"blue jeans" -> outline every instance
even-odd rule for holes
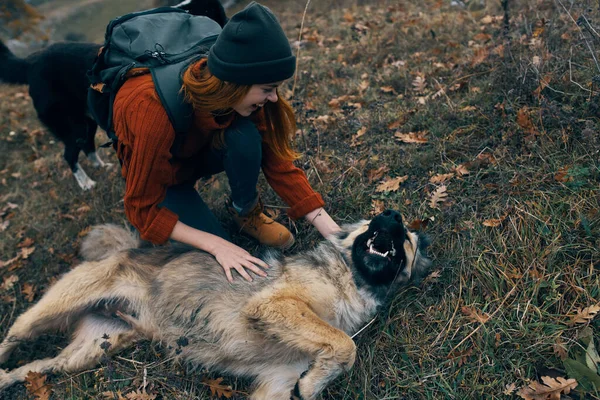
[[[257,185],[262,159],[262,137],[255,124],[247,118],[237,118],[231,126],[225,130],[224,137],[225,147],[217,149],[209,147],[201,157],[203,163],[199,168],[203,176],[208,176],[225,171],[231,188],[231,200],[242,210],[239,214],[243,215],[251,210],[258,200]],[[167,208],[177,214],[181,222],[194,228],[217,235],[229,241],[229,236],[195,189],[194,182],[168,187],[165,199],[159,206]]]

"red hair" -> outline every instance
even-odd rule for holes
[[[233,107],[241,101],[250,91],[251,85],[242,85],[230,82],[222,81],[213,75],[206,65],[206,59],[201,59],[190,65],[183,74],[183,83],[182,87],[186,100],[192,104],[195,110],[212,113],[214,115],[226,115],[234,112]],[[278,157],[287,160],[294,160],[300,156],[291,147],[291,137],[296,132],[295,114],[289,103],[280,97],[278,92],[278,102],[267,102],[263,107],[266,132],[264,136],[264,140]],[[216,144],[223,144],[222,137],[222,131]]]

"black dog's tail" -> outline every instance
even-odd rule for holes
[[[19,58],[14,55],[2,41],[0,41],[0,81],[13,84],[27,84],[27,71],[29,63],[24,59]]]

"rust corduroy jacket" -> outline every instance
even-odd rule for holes
[[[194,125],[184,141],[180,154],[172,155],[171,148],[175,138],[175,132],[158,97],[150,74],[129,78],[120,89],[115,98],[113,121],[116,134],[119,138],[117,154],[122,164],[122,176],[127,180],[124,200],[125,212],[130,222],[139,230],[141,238],[157,244],[163,243],[168,240],[179,217],[167,208],[157,206],[164,200],[168,186],[194,181],[204,174],[198,167],[198,158],[210,143],[212,134],[230,125],[235,116],[223,123],[218,123],[211,115],[194,115]],[[268,182],[279,196],[289,205],[288,215],[293,219],[300,218],[315,209],[324,205],[323,199],[311,187],[303,171],[295,166],[292,162],[280,159],[271,150],[267,144],[263,142],[263,153],[262,170]],[[261,129],[260,116],[254,116],[257,126]]]

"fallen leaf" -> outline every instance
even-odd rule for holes
[[[124,398],[121,391],[119,390],[115,392],[110,391],[106,391],[101,393],[103,397],[107,400],[126,400],[125,396]]]
[[[377,169],[372,169],[367,172],[367,175],[368,183],[372,183],[373,181],[381,179],[389,169],[389,167],[385,166],[383,166]]]
[[[454,169],[454,171],[458,176],[462,176],[470,174],[470,172],[466,166],[465,164],[461,164]]]
[[[22,288],[21,291],[25,296],[25,298],[28,302],[32,302],[36,293],[33,285],[29,283],[25,283]]]
[[[138,391],[131,392],[126,395],[125,398],[129,400],[153,400],[158,396],[155,394],[148,394],[144,389],[143,391],[137,390]]]
[[[30,238],[25,238],[24,240],[17,245],[17,247],[21,248],[24,247],[30,247],[33,243],[34,245],[34,240]]]
[[[379,184],[376,189],[376,192],[382,192],[397,191],[399,188],[400,184],[408,180],[408,176],[407,175],[403,176],[394,178],[389,178]]]
[[[1,232],[5,231],[8,227],[10,223],[10,221],[6,220],[7,221],[3,221],[0,225],[0,232]]]
[[[19,281],[19,277],[18,276],[14,274],[4,278],[2,286],[0,288],[4,290],[7,290],[13,287],[15,283]]]
[[[577,314],[572,317],[570,324],[573,325],[579,323],[587,323],[594,319],[596,315],[600,310],[600,302],[599,304],[587,307],[582,310],[578,308]]]
[[[506,219],[507,215],[504,215],[499,218],[495,219],[488,219],[482,222],[483,225],[489,227],[497,227]]]
[[[390,86],[384,86],[379,89],[384,93],[389,93],[396,94],[396,92],[394,88]]]
[[[425,77],[418,74],[412,82],[413,90],[418,93],[422,93],[424,92],[427,85]]]
[[[447,358],[450,360],[459,367],[463,365],[467,362],[468,357],[472,355],[473,351],[473,348],[469,348],[469,349],[464,351],[460,351],[456,350],[447,355]]]
[[[230,385],[222,385],[221,383],[224,378],[220,377],[216,379],[212,379],[204,378],[203,377],[202,382],[209,387],[213,396],[217,396],[217,398],[225,397],[226,398],[231,398],[233,394],[233,391]]]
[[[562,340],[560,336],[558,337],[557,337],[554,344],[553,343],[553,348],[554,354],[558,356],[563,361],[567,359],[568,355],[567,350],[565,346],[565,344]]]
[[[35,250],[35,246],[31,246],[33,247],[22,248],[21,251],[20,255],[22,259],[27,259]]]
[[[33,395],[35,400],[48,400],[52,391],[52,389],[50,385],[46,383],[47,376],[36,372],[29,371],[25,378],[25,386],[28,392]]]
[[[428,139],[424,137],[428,132],[426,131],[420,131],[416,132],[412,132],[406,133],[396,132],[393,136],[402,142],[407,143],[424,144],[428,142]]]
[[[352,136],[350,145],[353,147],[357,146],[359,142],[358,143],[358,139],[364,135],[367,131],[367,129],[366,127],[362,127],[356,134]]]
[[[518,111],[516,119],[517,124],[524,130],[529,133],[533,135],[538,134],[537,130],[534,126],[530,116],[529,111],[527,107],[523,107]]]
[[[445,201],[447,197],[447,186],[443,185],[439,187],[431,194],[430,203],[429,202],[430,208],[436,209],[439,209],[439,204]]]
[[[466,316],[473,322],[479,322],[483,324],[487,322],[490,318],[490,316],[486,313],[479,310],[473,307],[464,306],[462,307],[461,308],[461,312]]]
[[[486,60],[489,54],[489,51],[485,48],[477,48],[474,52],[473,58],[472,58],[471,62],[471,66],[473,67],[480,64]]]
[[[569,176],[569,168],[570,167],[567,166],[560,168],[554,176],[554,178],[557,182],[561,182],[563,183],[568,182],[573,180],[573,177]]]
[[[450,173],[446,174],[439,174],[434,176],[430,178],[429,182],[433,184],[439,184],[449,180],[454,177],[454,173]]]
[[[600,357],[595,347],[593,336],[592,336],[586,350],[585,358],[586,364],[591,371],[597,372],[600,364]]]
[[[571,390],[577,387],[577,381],[574,379],[566,379],[562,377],[553,378],[548,376],[543,376],[542,378],[543,384],[536,381],[531,382],[528,386],[522,388],[516,393],[522,398],[526,400],[560,400],[561,394],[569,394]]]
[[[371,214],[373,215],[377,215],[381,213],[386,209],[384,201],[380,200],[372,200],[372,209]]]
[[[512,384],[507,384],[503,393],[508,396],[512,394],[516,389],[516,384],[514,383],[510,383]]]
[[[419,219],[416,219],[407,225],[408,228],[412,230],[421,230],[425,229],[430,221],[430,219],[428,218],[423,220]]]

